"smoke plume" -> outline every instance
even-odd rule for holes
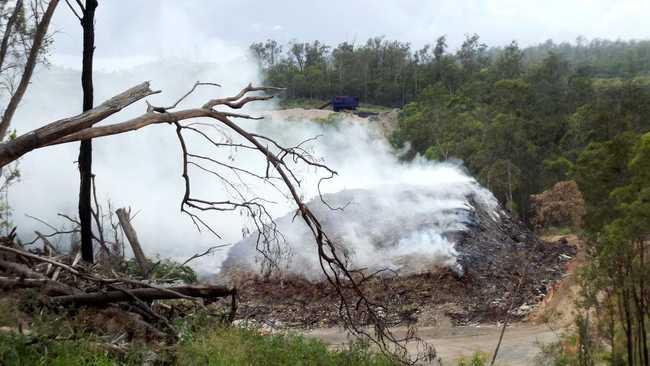
[[[318,175],[306,175],[308,197],[314,198],[309,204],[331,239],[347,254],[353,268],[364,268],[370,271],[389,269],[403,273],[429,271],[439,267],[447,267],[460,272],[456,262],[455,238],[473,224],[474,211],[478,208],[488,212],[496,219],[497,203],[493,195],[464,172],[461,166],[447,163],[440,163],[418,158],[411,162],[402,162],[381,132],[378,123],[350,118],[331,124],[321,124],[308,120],[281,120],[281,114],[275,114],[273,119],[259,123],[255,128],[285,141],[304,139],[309,136],[320,136],[312,148],[315,155],[322,156],[325,163],[338,171],[338,177],[321,185],[322,201],[314,189]],[[317,280],[321,275],[314,239],[304,225],[290,213],[277,220],[284,244],[288,246],[277,262],[278,269]],[[258,236],[254,234],[232,247],[224,264],[227,270],[260,271],[264,258],[256,249],[265,246],[258,242]]]
[[[319,136],[303,146],[337,172],[338,176],[320,185],[321,192],[336,205],[350,204],[342,211],[332,211],[321,206],[317,211],[347,247],[355,266],[404,268],[406,259],[451,266],[455,263],[454,241],[448,233],[464,229],[471,209],[468,196],[494,210],[496,203],[491,194],[481,187],[458,166],[432,162],[419,158],[409,163],[401,162],[375,122],[346,117],[332,124],[307,118],[285,118],[282,113],[269,113],[265,120],[240,122],[244,128],[269,136],[288,146]],[[167,125],[157,125],[127,134],[97,139],[94,143],[93,171],[96,176],[99,199],[106,210],[109,200],[114,208],[129,206],[138,213],[133,222],[147,255],[182,260],[213,245],[238,243],[251,230],[250,221],[238,212],[209,215],[206,220],[221,234],[221,240],[207,232],[198,232],[191,220],[178,211],[183,190],[180,153],[174,130]],[[162,89],[164,93],[147,98],[154,105],[168,105],[188,91],[196,80],[222,83],[222,89],[202,88],[184,102],[184,106],[199,106],[209,98],[231,95],[250,82],[259,84],[258,67],[243,51],[214,43],[215,53],[230,55],[227,60],[220,63],[164,58],[138,66],[94,73],[96,104],[144,80],[151,80],[153,88]],[[21,181],[9,190],[9,200],[20,238],[26,242],[34,237],[34,231],[49,232],[49,227],[25,215],[37,216],[60,228],[69,224],[56,213],[76,216],[78,190],[77,143],[33,151],[20,160]],[[81,91],[78,70],[53,66],[39,69],[15,119],[14,125],[19,135],[54,120],[79,113],[81,108]],[[305,239],[303,222],[280,218],[280,228],[288,239],[289,249],[294,255],[287,265],[290,270],[317,273],[314,242]],[[200,145],[200,140],[188,138],[188,142],[196,151],[224,158],[247,169],[264,172],[266,165],[259,153],[229,150],[219,151]],[[234,245],[229,253],[224,250],[192,264],[202,272],[217,272],[226,256],[256,267],[258,254],[245,245]],[[253,194],[267,199],[269,212],[275,217],[281,217],[295,210],[292,202],[269,186],[252,184],[247,189]],[[318,196],[318,184],[323,172],[297,165],[293,167],[301,180],[301,194],[307,200]],[[193,183],[198,194],[208,197],[228,196],[227,187],[204,174],[194,172]],[[145,112],[145,103],[137,103],[106,122],[122,120]],[[262,109],[274,109],[273,103],[257,103],[244,112],[254,114],[265,114]],[[390,244],[377,250],[377,235],[392,238]],[[56,242],[63,247],[69,245],[70,237],[62,237]]]

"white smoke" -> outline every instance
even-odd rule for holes
[[[459,233],[468,229],[473,223],[474,204],[491,215],[496,215],[497,202],[493,195],[464,172],[461,166],[447,163],[440,163],[418,158],[411,162],[402,162],[381,132],[376,122],[361,122],[355,118],[349,118],[333,125],[324,125],[308,120],[284,120],[276,112],[273,119],[260,122],[255,128],[284,142],[300,140],[310,136],[320,136],[317,143],[312,144],[313,154],[323,157],[326,164],[339,172],[337,178],[322,185],[323,198],[329,206],[345,208],[334,211],[320,201],[314,188],[320,175],[304,175],[308,184],[303,184],[307,198],[314,198],[310,206],[323,225],[327,234],[349,254],[352,266],[373,271],[386,268],[405,273],[432,271],[436,266],[457,269],[455,241]],[[289,248],[290,256],[279,261],[280,269],[311,279],[319,279],[321,275],[314,239],[301,221],[291,214],[276,220]],[[257,252],[257,235],[252,235],[233,247],[224,265],[227,270],[260,271],[263,256]]]
[[[93,167],[100,201],[105,205],[110,200],[114,208],[130,206],[138,213],[133,222],[147,255],[184,259],[213,245],[237,241],[241,238],[241,229],[230,229],[242,226],[239,216],[221,216],[218,227],[223,227],[224,240],[217,240],[214,236],[199,234],[191,221],[178,211],[182,190],[180,151],[173,127],[166,124],[148,127],[136,132],[93,140]],[[196,80],[222,83],[222,88],[206,88],[198,90],[180,107],[195,107],[214,97],[233,95],[250,82],[259,83],[258,72],[254,62],[248,60],[243,51],[236,49],[220,49],[230,55],[239,53],[239,57],[223,63],[194,62],[178,59],[161,59],[155,62],[123,70],[94,72],[95,104],[143,81],[150,80],[153,89],[160,89],[164,92],[146,99],[156,105],[169,105],[190,89]],[[18,227],[19,237],[24,241],[32,240],[35,229],[47,234],[53,230],[25,215],[40,217],[57,227],[65,226],[68,221],[56,215],[62,213],[73,217],[77,217],[78,171],[75,163],[78,153],[78,143],[32,151],[20,160],[21,181],[9,190],[9,202],[14,211],[13,221]],[[19,134],[41,126],[47,122],[79,113],[81,109],[80,71],[55,66],[38,70],[14,120],[14,126]],[[143,113],[147,106],[142,102],[134,105],[109,119],[113,122],[124,120]],[[203,268],[213,268],[223,253],[218,253],[209,263],[198,264]],[[208,183],[202,184],[199,176],[196,183],[206,189],[219,188]],[[64,247],[71,238],[62,237],[60,243]]]
[[[274,138],[287,146],[321,134],[320,139],[305,146],[339,174],[335,179],[326,181],[321,187],[323,194],[361,189],[376,193],[367,199],[354,200],[352,206],[363,212],[373,209],[362,206],[373,200],[380,215],[365,215],[375,221],[362,224],[344,216],[337,222],[359,266],[381,266],[404,267],[399,258],[412,257],[434,259],[445,265],[453,264],[456,255],[452,241],[443,233],[463,223],[452,215],[437,216],[435,227],[412,230],[397,238],[397,245],[383,252],[377,251],[372,234],[375,228],[402,221],[407,222],[414,216],[447,210],[454,212],[468,207],[467,197],[472,194],[478,203],[493,207],[497,204],[493,197],[457,166],[438,164],[420,158],[408,163],[401,163],[381,132],[372,122],[361,122],[357,119],[344,120],[334,125],[326,125],[303,118],[292,121],[275,114],[269,120],[240,122],[243,127]],[[146,254],[182,260],[215,244],[236,243],[242,239],[242,230],[249,222],[237,213],[208,216],[210,223],[223,236],[221,240],[206,232],[198,232],[190,219],[178,212],[183,186],[179,148],[173,128],[167,125],[149,126],[136,132],[94,140],[93,169],[96,176],[99,200],[105,204],[110,199],[114,208],[130,206],[138,213],[133,222]],[[199,106],[209,98],[231,95],[250,82],[259,84],[259,69],[243,50],[210,38],[183,51],[181,42],[173,42],[175,50],[183,57],[149,56],[144,59],[155,60],[138,66],[95,72],[94,77],[96,104],[142,81],[151,80],[153,89],[161,89],[164,93],[147,98],[154,105],[169,105],[189,90],[196,80],[223,84],[221,89],[201,88],[180,106]],[[76,164],[78,143],[32,151],[20,160],[21,181],[9,190],[9,202],[14,211],[13,220],[23,241],[32,240],[35,230],[47,233],[51,229],[26,215],[39,217],[58,227],[65,226],[67,221],[56,214],[61,213],[75,217],[77,212],[78,174]],[[53,65],[38,69],[14,120],[13,127],[21,134],[54,120],[79,113],[81,104],[80,71]],[[265,164],[259,155],[244,152],[220,151],[197,145],[200,140],[187,137],[192,149],[224,158],[232,153],[234,162],[248,169],[264,170]],[[293,259],[295,271],[319,271],[313,266],[315,249],[312,240],[293,243],[292,253],[302,253]],[[276,218],[294,210],[293,203],[267,186],[253,185],[255,193],[277,203],[268,205],[270,211]],[[302,180],[301,193],[306,200],[318,195],[317,184],[323,173],[304,167],[294,167]],[[213,179],[194,173],[193,182],[196,193],[210,198],[223,195],[224,187]],[[227,254],[226,250],[193,263],[201,271],[216,272]],[[138,103],[110,118],[107,123],[123,120],[144,113],[145,103]],[[300,238],[305,228],[303,222],[295,221],[282,226],[288,237]],[[398,193],[408,186],[414,187],[420,203],[405,205]],[[254,114],[273,107],[273,103],[258,103],[245,112]],[[59,243],[64,247],[71,238],[62,237]],[[246,253],[253,264],[256,253]],[[109,68],[105,58],[100,64]]]

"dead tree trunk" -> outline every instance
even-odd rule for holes
[[[29,288],[41,288],[43,293],[48,296],[63,295],[70,295],[81,292],[80,291],[56,281],[45,278],[23,278],[25,277],[16,278],[0,277],[0,289],[5,290]]]
[[[177,286],[179,287],[160,288],[162,289],[152,288],[126,289],[122,290],[106,291],[72,295],[60,296],[51,298],[51,303],[63,305],[67,304],[86,305],[104,305],[111,302],[132,301],[134,297],[142,301],[146,301],[166,299],[176,299],[182,296],[187,296],[199,298],[214,299],[229,296],[233,294],[234,290],[229,288],[218,286]]]
[[[0,46],[0,69],[2,68],[9,46],[9,42],[13,33],[15,24],[19,14],[23,6],[23,0],[17,0],[15,7],[7,21],[5,29]]]
[[[137,234],[130,222],[130,215],[128,211],[123,208],[119,208],[116,212],[119,222],[133,250],[134,256],[138,265],[142,271],[144,276],[147,277],[149,270],[147,261],[141,246],[137,237]]]
[[[92,140],[89,139],[81,141],[78,162],[78,166],[80,174],[80,182],[79,203],[78,207],[81,230],[81,247],[82,259],[89,263],[93,263],[92,226],[91,199],[92,175]],[[83,47],[82,74],[81,78],[83,93],[83,112],[93,109],[93,83],[92,78],[94,47],[94,20],[95,10],[98,5],[97,0],[87,0],[85,6],[82,10],[83,16],[81,20],[81,24],[83,29]]]

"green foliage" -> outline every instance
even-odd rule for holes
[[[531,70],[536,70],[535,78],[542,96],[559,101],[567,95],[585,101],[588,95],[578,92],[590,88],[590,79],[596,79],[595,87],[619,86],[625,78],[633,77],[647,84],[650,67],[650,41],[618,41],[594,40],[590,42],[580,39],[574,44],[564,43],[556,44],[551,41],[522,49],[514,41],[506,46],[488,48],[475,33],[467,36],[457,53],[449,53],[445,36],[439,37],[434,44],[426,45],[419,49],[412,49],[410,44],[378,37],[368,39],[365,44],[357,45],[345,42],[335,46],[326,45],[318,41],[302,43],[292,43],[283,47],[276,40],[254,43],[249,48],[263,70],[267,83],[287,87],[287,99],[313,98],[327,100],[334,95],[357,95],[364,102],[393,107],[402,106],[416,99],[425,88],[439,82],[450,95],[464,87],[466,92],[469,84],[480,85],[487,80],[521,79],[525,74],[532,76]],[[568,78],[569,67],[581,71],[567,82],[573,85],[573,92],[553,94],[551,90],[563,92],[558,86]],[[490,90],[484,87],[473,87],[475,96],[488,94]]]
[[[502,48],[489,48],[475,34],[467,36],[458,52],[449,53],[445,36],[438,38],[434,44],[413,51],[409,44],[377,37],[359,46],[344,42],[333,48],[318,42],[292,44],[284,56],[274,41],[253,45],[252,49],[260,60],[268,83],[288,87],[285,103],[301,98],[324,100],[343,94],[359,96],[362,102],[402,108],[397,129],[390,139],[397,147],[410,146],[406,159],[421,155],[433,160],[461,159],[470,171],[492,189],[501,201],[516,209],[519,216],[526,220],[529,210],[528,197],[549,188],[558,181],[573,178],[574,166],[582,153],[591,143],[608,143],[624,132],[645,133],[649,130],[650,102],[650,41],[615,41],[578,39],[575,44],[547,42],[523,49],[513,42]]]
[[[650,274],[647,270],[647,239],[650,235],[650,150],[650,133],[640,134],[631,129],[605,141],[592,143],[580,154],[575,166],[575,176],[585,197],[587,212],[587,232],[590,238],[591,263],[584,269],[581,279],[583,298],[580,304],[585,310],[600,309],[601,319],[596,319],[602,342],[607,342],[609,349],[605,357],[613,364],[641,364],[641,357],[647,335],[646,323],[648,318],[646,299],[643,294],[647,293],[647,284],[650,279]],[[578,353],[579,361],[590,355]],[[584,328],[578,327],[581,336]]]
[[[9,327],[18,325],[18,320],[17,316],[18,312],[18,304],[11,298],[6,297],[0,299],[0,326],[4,326]]]
[[[546,344],[540,344],[540,352],[536,356],[534,361],[536,366],[572,366],[578,364],[575,354],[568,352],[566,347],[569,340],[565,338],[563,340]],[[575,337],[572,342],[575,343]]]
[[[62,366],[73,365],[89,365],[98,366],[119,364],[117,359],[98,349],[89,342],[81,340],[68,340],[58,341],[42,339],[35,340],[31,337],[19,335],[0,335],[0,358],[3,362],[3,365],[11,366],[16,365],[58,365]]]
[[[471,38],[462,57],[475,57],[474,61],[467,61],[465,74],[452,90],[446,86],[441,75],[402,110],[397,128],[391,140],[396,147],[410,146],[409,158],[419,154],[431,160],[460,159],[473,175],[491,190],[499,200],[521,218],[526,219],[529,213],[529,196],[551,187],[556,182],[577,177],[581,187],[585,187],[591,197],[599,196],[600,200],[591,199],[592,205],[600,205],[603,210],[588,210],[587,224],[603,222],[613,206],[612,199],[607,198],[612,184],[621,179],[620,172],[624,171],[629,151],[634,144],[634,135],[650,130],[648,102],[640,102],[650,100],[650,87],[634,81],[623,82],[620,86],[600,90],[593,87],[590,69],[582,65],[573,65],[556,52],[550,53],[537,63],[527,65],[521,51],[514,42],[495,58],[494,64],[484,63],[484,71],[478,71],[470,64],[483,62],[477,39]],[[593,185],[594,181],[605,183]]]
[[[0,364],[9,366],[18,365],[141,365],[155,353],[158,364],[165,365],[344,365],[371,365],[382,366],[397,365],[398,363],[370,349],[368,344],[357,342],[333,351],[320,341],[291,334],[264,335],[257,330],[226,326],[216,317],[200,312],[191,317],[175,320],[174,325],[179,333],[179,340],[177,344],[156,351],[156,344],[130,343],[126,352],[116,352],[106,344],[112,337],[105,338],[85,330],[83,321],[76,320],[68,314],[59,314],[46,311],[33,311],[29,327],[23,331],[18,327],[18,305],[4,298],[0,303],[0,325],[10,327],[13,331],[0,333]]]
[[[335,126],[339,123],[344,119],[344,114],[342,113],[336,113],[334,112],[329,114],[325,117],[319,118],[315,118],[314,117],[313,122],[324,125]]]
[[[529,197],[551,187],[559,181],[576,180],[585,202],[584,227],[578,229],[589,239],[587,250],[591,260],[579,276],[583,292],[578,305],[584,314],[596,314],[592,319],[575,325],[576,333],[547,348],[548,365],[590,364],[607,360],[612,364],[644,364],[649,316],[648,239],[650,235],[650,41],[576,40],[575,44],[547,42],[523,50],[514,42],[503,48],[488,48],[477,35],[468,35],[457,53],[448,52],[445,36],[438,38],[435,44],[413,51],[408,44],[374,37],[361,47],[345,43],[330,49],[317,42],[297,46],[295,51],[274,67],[265,67],[265,76],[270,83],[289,87],[287,98],[328,98],[337,94],[358,95],[363,102],[402,107],[397,127],[389,140],[398,148],[409,147],[404,160],[420,155],[432,160],[462,160],[469,171],[488,187],[507,208],[524,220],[529,216]],[[316,56],[310,66],[306,66],[308,45]]]
[[[119,365],[122,358],[111,354],[100,346],[100,340],[97,336],[85,332],[75,323],[60,315],[47,311],[40,311],[34,312],[28,329],[22,329],[20,317],[27,317],[26,313],[19,311],[31,306],[18,303],[11,299],[4,299],[0,304],[0,312],[1,324],[11,330],[0,333],[0,359],[3,365],[105,365]]]
[[[549,227],[546,227],[542,233],[542,235],[547,236],[567,236],[573,234],[575,234],[574,230],[570,227],[564,226],[558,227],[553,226]]]
[[[163,279],[171,282],[178,281],[189,284],[197,282],[198,277],[195,271],[189,266],[184,266],[177,262],[167,258],[154,261],[148,258],[147,260],[150,271],[148,277],[152,279]],[[141,277],[144,275],[134,257],[126,261],[126,272],[129,276],[136,277]]]
[[[221,327],[204,330],[179,346],[177,354],[177,363],[184,365],[311,365],[391,365],[397,364],[384,356],[371,352],[366,344],[352,344],[346,349],[335,351],[330,350],[321,342],[295,335],[286,335],[280,334],[269,336],[261,334],[254,330],[239,328],[225,328]]]
[[[483,366],[488,365],[488,355],[482,352],[477,351],[470,357],[463,357],[457,360],[457,366]]]
[[[284,109],[300,108],[307,109],[314,109],[318,108],[324,104],[325,104],[325,100],[319,99],[308,99],[304,98],[290,99],[280,99],[280,107]]]
[[[578,158],[575,167],[575,178],[585,198],[587,213],[585,220],[587,229],[596,232],[615,217],[615,206],[614,198],[609,194],[612,190],[624,184],[628,178],[627,163],[632,153],[632,149],[638,137],[632,133],[625,133],[619,135],[611,141],[603,142],[594,142],[588,145]]]
[[[13,211],[8,202],[8,192],[11,187],[20,180],[21,175],[18,166],[18,162],[14,162],[2,168],[0,176],[0,232],[6,235],[13,229],[14,225],[11,218]],[[17,137],[16,129],[10,131],[6,139],[13,140]]]

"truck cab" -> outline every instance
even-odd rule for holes
[[[331,102],[333,110],[336,112],[343,110],[356,110],[359,105],[359,98],[355,96],[334,96]]]

